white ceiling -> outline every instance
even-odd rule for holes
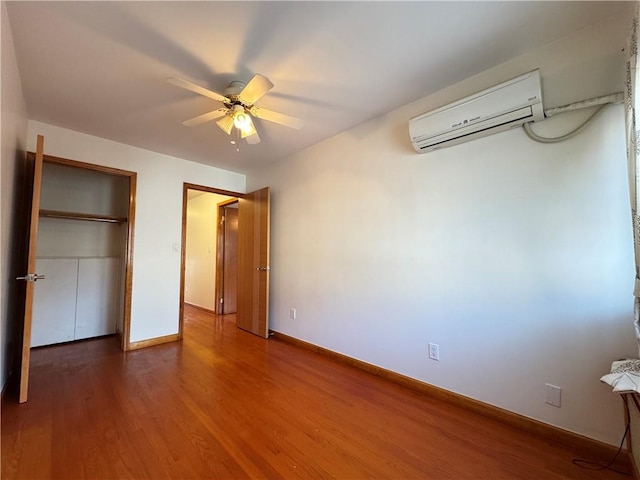
[[[244,173],[254,166],[276,161],[361,123],[469,77],[620,11],[623,5],[617,2],[119,2],[8,2],[8,7],[29,118],[155,151]],[[260,106],[304,119],[305,127],[298,131],[257,119],[255,123],[263,142],[257,145],[242,144],[238,153],[227,137],[213,122],[189,129],[180,122],[219,107],[216,102],[165,83],[167,77],[176,76],[221,93],[232,80],[248,81],[257,71],[271,79],[276,87],[258,102]]]

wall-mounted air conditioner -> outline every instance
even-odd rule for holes
[[[445,106],[410,119],[409,128],[412,143],[417,152],[424,153],[437,149],[454,145],[519,126],[525,123],[544,119],[542,100],[540,74],[538,69]]]

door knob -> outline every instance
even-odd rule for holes
[[[270,267],[268,266],[260,266],[259,268],[258,266],[256,270],[261,271],[270,271]]]
[[[22,276],[16,277],[16,280],[23,280],[29,282],[35,282],[38,280],[45,279],[45,275],[33,274],[27,274],[26,276]]]

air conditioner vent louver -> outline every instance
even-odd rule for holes
[[[516,127],[525,123],[544,119],[539,69],[528,73],[460,100],[451,104],[413,118],[408,123],[413,146],[420,154],[461,143]]]

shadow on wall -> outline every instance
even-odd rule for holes
[[[23,337],[23,326],[25,307],[26,283],[14,279],[27,273],[29,215],[31,207],[32,181],[32,173],[24,151],[15,151],[16,165],[13,182],[15,186],[13,202],[14,208],[12,214],[10,232],[9,264],[7,270],[9,274],[6,304],[7,326],[6,339],[2,339],[6,345],[4,362],[5,378],[8,382],[6,392],[11,395],[17,395],[16,387],[19,383],[19,372],[21,357],[21,348]]]

